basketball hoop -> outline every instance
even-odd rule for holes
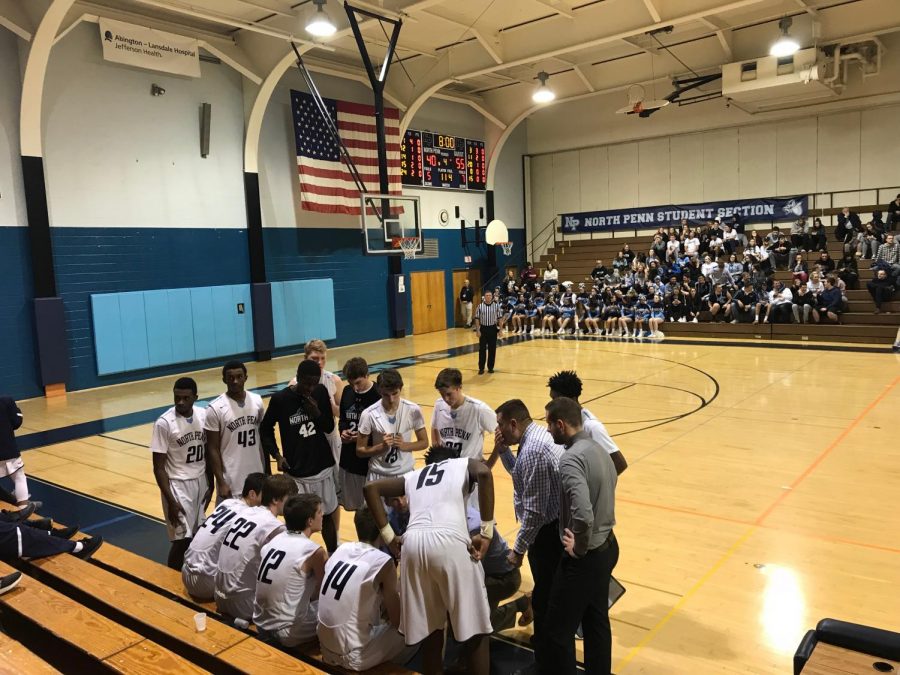
[[[419,237],[404,237],[399,239],[399,247],[402,251],[405,259],[415,259],[418,249],[420,241]]]
[[[502,247],[504,255],[509,256],[511,255],[513,249],[514,243],[509,241],[504,242],[496,242],[498,246]]]

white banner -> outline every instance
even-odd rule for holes
[[[101,18],[99,22],[100,35],[105,60],[137,67],[193,77],[200,77],[199,48],[197,40],[132,24]]]

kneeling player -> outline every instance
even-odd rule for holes
[[[246,625],[253,617],[256,576],[259,569],[261,547],[285,530],[284,526],[277,517],[283,513],[284,506],[288,498],[298,493],[297,485],[290,476],[280,474],[267,477],[263,484],[261,506],[248,508],[233,520],[224,538],[220,549],[215,584],[215,598],[218,611],[237,620],[236,623]]]
[[[261,502],[261,494],[265,477],[264,473],[251,473],[244,480],[242,494],[240,498],[229,498],[222,501],[204,522],[192,540],[184,558],[184,564],[182,568],[182,578],[185,588],[192,597],[204,602],[214,601],[215,578],[218,567],[218,558],[222,541],[237,516],[242,515],[249,508],[259,506]]]
[[[359,542],[343,543],[325,565],[325,582],[321,590],[318,609],[319,617],[318,634],[324,662],[352,671],[365,671],[386,662],[402,664],[409,660],[414,650],[410,650],[398,630],[401,612],[395,565],[389,555],[379,550],[380,532],[372,514],[366,507],[356,511],[354,521]]]
[[[399,542],[388,523],[382,499],[406,495],[409,501],[410,521],[403,539],[403,554],[401,560],[401,632],[409,646],[423,641],[423,667],[426,674],[443,672],[443,633],[448,615],[455,640],[466,643],[467,673],[487,675],[489,668],[488,636],[492,630],[482,567],[479,563],[493,535],[494,490],[490,470],[482,460],[455,458],[455,450],[433,447],[426,455],[426,467],[399,478],[389,478],[368,483],[365,487],[366,500],[380,529],[383,541],[399,554]],[[466,518],[466,500],[476,481],[478,485],[480,514],[482,522],[480,534],[470,538]]]
[[[261,549],[261,561],[258,569],[253,622],[258,627],[261,639],[274,641],[286,647],[293,647],[316,638],[317,616],[317,599],[324,574],[324,568],[327,557],[325,550],[308,537],[322,530],[323,512],[321,499],[313,494],[299,494],[288,499],[284,507],[286,530],[275,537]]]

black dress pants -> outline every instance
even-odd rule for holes
[[[478,367],[479,371],[483,371],[487,362],[488,371],[494,369],[496,353],[498,332],[498,328],[495,324],[494,326],[480,326],[479,351],[479,358]]]
[[[549,674],[576,675],[575,631],[580,623],[583,630],[584,668],[587,675],[609,675],[611,671],[612,644],[608,608],[608,599],[610,578],[619,556],[619,547],[612,533],[607,544],[590,551],[581,558],[573,558],[563,553],[558,562],[551,590],[551,598],[545,622],[549,631],[547,643],[549,667],[540,666],[540,672]]]
[[[75,542],[52,536],[47,532],[23,525],[0,522],[0,560],[9,561],[17,559],[21,557],[36,558],[46,557],[60,553],[73,551],[75,547]]]
[[[556,568],[563,552],[558,521],[554,521],[545,525],[540,529],[534,543],[528,548],[528,561],[532,574],[534,585],[532,596],[532,604],[534,615],[533,634],[533,644],[537,666],[540,671],[553,672],[554,666],[549,654],[547,615],[551,589]]]

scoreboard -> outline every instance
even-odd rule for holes
[[[425,131],[406,130],[401,146],[401,168],[402,184],[412,186],[475,190],[482,191],[486,189],[486,167],[485,145],[483,141]]]

